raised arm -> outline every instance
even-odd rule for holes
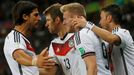
[[[83,17],[79,17],[81,18],[76,18],[74,21],[75,28],[81,28],[86,27],[90,29],[98,36],[104,40],[111,44],[120,44],[121,41],[119,36],[117,35],[115,35],[108,31],[97,26],[92,23],[90,23]]]

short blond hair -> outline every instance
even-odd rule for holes
[[[76,3],[71,3],[63,5],[60,9],[62,13],[66,12],[67,11],[74,14],[85,17],[86,19],[86,12],[84,6],[82,4],[78,3],[74,2]]]

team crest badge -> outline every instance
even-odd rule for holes
[[[73,47],[74,45],[74,41],[75,40],[71,39],[69,41],[69,47]]]

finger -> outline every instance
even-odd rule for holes
[[[46,60],[54,58],[55,57],[49,56],[43,57],[44,60]]]
[[[55,61],[51,59],[47,60],[46,59],[42,61],[44,62],[42,63],[57,63]]]
[[[77,21],[76,20],[72,20],[72,24],[74,27],[77,23]]]
[[[48,56],[49,55],[48,48],[47,46],[44,50],[48,51],[44,54],[44,56]]]
[[[54,63],[50,62],[46,62],[48,63],[43,63],[43,66],[53,66],[57,63],[52,62]]]
[[[48,47],[47,47],[39,54],[43,56],[48,56],[48,50],[47,52]]]
[[[44,56],[48,56],[49,54],[48,49],[45,55],[44,53]]]
[[[51,69],[55,67],[56,66],[42,66],[42,68],[49,69]]]
[[[72,20],[73,22],[77,22],[79,19],[80,18],[76,18]]]
[[[45,60],[47,61],[43,61],[43,63],[47,63],[54,64],[55,66],[56,62],[52,60]]]
[[[80,16],[81,19],[85,19],[85,17],[84,16]]]

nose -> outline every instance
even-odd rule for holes
[[[99,22],[99,26],[101,23],[101,19]]]
[[[41,19],[41,17],[39,15],[38,18],[39,22]]]
[[[48,25],[46,21],[45,27],[49,28],[48,27]]]
[[[101,19],[99,22],[99,25],[102,29]]]
[[[63,21],[63,25],[67,24],[66,23],[64,19]]]

